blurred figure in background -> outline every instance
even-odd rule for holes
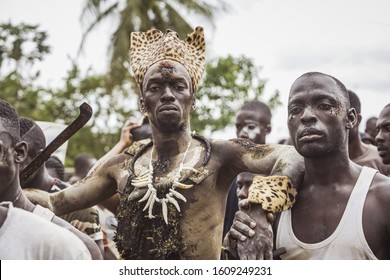
[[[87,176],[87,175],[89,171],[95,164],[97,160],[91,155],[85,153],[81,153],[83,154],[78,155],[74,161],[75,174],[70,178],[68,182],[71,184],[73,184]]]
[[[237,138],[247,139],[257,144],[266,144],[266,137],[271,131],[271,121],[272,115],[269,106],[262,102],[254,100],[255,101],[250,101],[244,104],[237,113],[236,118],[236,132]],[[228,194],[224,221],[223,236],[228,232],[233,222],[235,214],[238,210],[238,201],[237,194],[239,194],[237,177],[232,183]]]
[[[65,169],[63,164],[59,158],[53,155],[45,162],[45,164],[47,171],[51,177],[57,178],[65,182],[66,180],[65,173]]]
[[[380,113],[376,126],[378,132],[375,140],[377,141],[378,147],[377,147],[383,163],[389,166],[390,166],[390,104],[389,104],[384,107],[384,108]]]
[[[390,175],[390,167],[383,164],[378,152],[376,146],[370,144],[366,144],[361,141],[359,130],[359,125],[362,119],[361,110],[361,104],[359,98],[355,92],[348,90],[351,108],[355,108],[357,115],[357,122],[355,126],[349,130],[348,146],[349,156],[352,161],[359,165],[373,168],[377,170],[381,173],[387,176]]]
[[[377,134],[377,129],[376,125],[378,118],[376,117],[370,117],[366,122],[365,133],[369,135],[372,139],[375,139]]]
[[[92,238],[103,252],[103,235],[100,224],[98,210],[94,207],[90,207],[85,209],[74,211],[60,217],[79,230]],[[22,171],[46,146],[46,141],[45,136],[41,128],[36,123],[34,120],[22,117],[19,119],[20,127],[20,138],[28,144],[27,155],[27,159],[21,163]],[[70,187],[69,184],[55,177],[50,176],[44,163],[38,170],[31,175],[28,179],[21,183],[22,189],[30,188],[43,190],[49,193],[53,193],[64,189]]]

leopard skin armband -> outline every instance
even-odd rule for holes
[[[251,185],[249,188],[248,199],[250,203],[260,204],[263,210],[270,212],[275,213],[287,210],[291,208],[294,203],[297,194],[297,190],[293,186],[290,180],[287,176],[271,176],[265,177],[257,175],[255,176]]]

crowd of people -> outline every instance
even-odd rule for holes
[[[26,180],[20,182],[19,174],[46,146],[44,133],[34,120],[19,115],[7,100],[0,100],[0,232],[0,259],[272,259],[390,259],[390,178],[390,104],[367,121],[365,131],[361,132],[361,105],[358,95],[333,76],[317,72],[304,73],[292,84],[287,105],[290,138],[275,144],[266,144],[266,137],[271,131],[272,115],[269,106],[258,100],[244,102],[236,115],[236,138],[228,140],[208,139],[190,130],[190,112],[195,109],[197,89],[201,80],[205,61],[205,41],[202,27],[198,27],[182,41],[176,32],[169,30],[164,33],[156,29],[132,33],[130,52],[132,69],[140,91],[140,110],[145,116],[142,123],[125,123],[118,143],[100,160],[81,152],[75,161],[75,173],[67,180],[62,162],[53,156]]]

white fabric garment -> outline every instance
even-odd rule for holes
[[[309,260],[343,260],[360,260],[377,259],[370,248],[365,238],[363,230],[362,219],[363,208],[369,188],[377,170],[367,167],[363,167],[358,179],[351,194],[342,217],[335,231],[326,239],[318,243],[305,243],[298,240],[293,231],[291,220],[291,209],[282,213],[278,226],[276,238],[276,248],[286,247],[286,253],[280,256],[282,259]]]
[[[85,244],[75,235],[67,230],[25,210],[13,207],[12,202],[2,202],[0,205],[8,208],[6,218],[0,228],[0,260],[79,260],[84,259],[91,260],[91,256]],[[51,217],[45,215],[47,219],[51,220]]]

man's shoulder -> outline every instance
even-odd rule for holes
[[[134,156],[142,150],[143,148],[151,143],[151,139],[142,139],[144,140],[136,141],[131,145],[131,146],[126,149],[125,149],[124,153],[130,155],[130,156]]]
[[[370,192],[374,194],[381,202],[382,200],[388,204],[389,204],[390,198],[390,178],[378,172],[377,172],[371,184],[370,188]]]

